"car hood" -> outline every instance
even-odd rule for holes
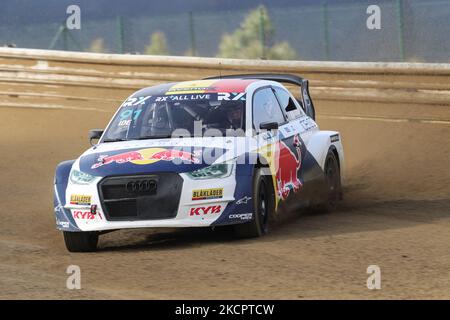
[[[138,140],[119,142],[103,143],[93,147],[86,151],[78,160],[78,166],[80,170],[95,176],[123,175],[132,174],[140,174],[158,172],[175,172],[179,173],[193,171],[210,165],[214,163],[223,161],[234,158],[244,150],[238,150],[237,146],[245,145],[245,137],[211,137],[207,138],[186,138],[168,139]]]

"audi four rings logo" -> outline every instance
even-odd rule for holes
[[[145,180],[141,181],[132,181],[127,183],[126,186],[126,190],[129,192],[137,192],[137,191],[141,192],[146,191],[150,191],[156,189],[156,182],[152,180]]]

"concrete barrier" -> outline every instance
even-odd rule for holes
[[[100,104],[113,101],[119,101],[134,90],[160,83],[172,81],[192,80],[214,75],[240,73],[293,73],[311,80],[311,94],[315,100],[344,101],[365,101],[385,103],[420,104],[450,106],[450,64],[408,63],[321,62],[307,61],[273,61],[163,56],[129,55],[105,54],[8,48],[0,48],[0,105],[6,105],[15,98],[32,99],[34,104],[39,103],[48,104],[49,99],[63,99],[94,102]],[[95,88],[109,89],[108,97],[99,97],[96,93]]]

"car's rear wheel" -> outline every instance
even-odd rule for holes
[[[63,232],[64,239],[66,247],[69,252],[91,252],[96,251],[98,242],[99,236],[98,232]]]
[[[258,169],[255,173],[253,181],[253,197],[252,197],[254,208],[253,216],[251,222],[240,224],[234,226],[235,233],[240,237],[244,238],[259,237],[267,233],[269,228],[269,219],[272,214],[273,208],[273,204],[270,180],[263,173],[263,169]]]
[[[317,206],[317,210],[326,212],[331,211],[337,207],[338,203],[342,198],[342,191],[340,169],[338,161],[334,152],[331,149],[328,153],[325,161],[324,172],[325,184],[324,182],[323,201]]]

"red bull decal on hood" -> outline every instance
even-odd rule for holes
[[[98,162],[92,165],[90,169],[95,169],[108,164],[115,163],[119,164],[128,163],[132,163],[138,165],[145,165],[154,163],[158,161],[173,161],[188,162],[197,164],[201,162],[199,158],[201,152],[197,151],[193,153],[180,150],[160,148],[148,148],[144,149],[125,152],[110,156],[104,155],[99,156]]]

